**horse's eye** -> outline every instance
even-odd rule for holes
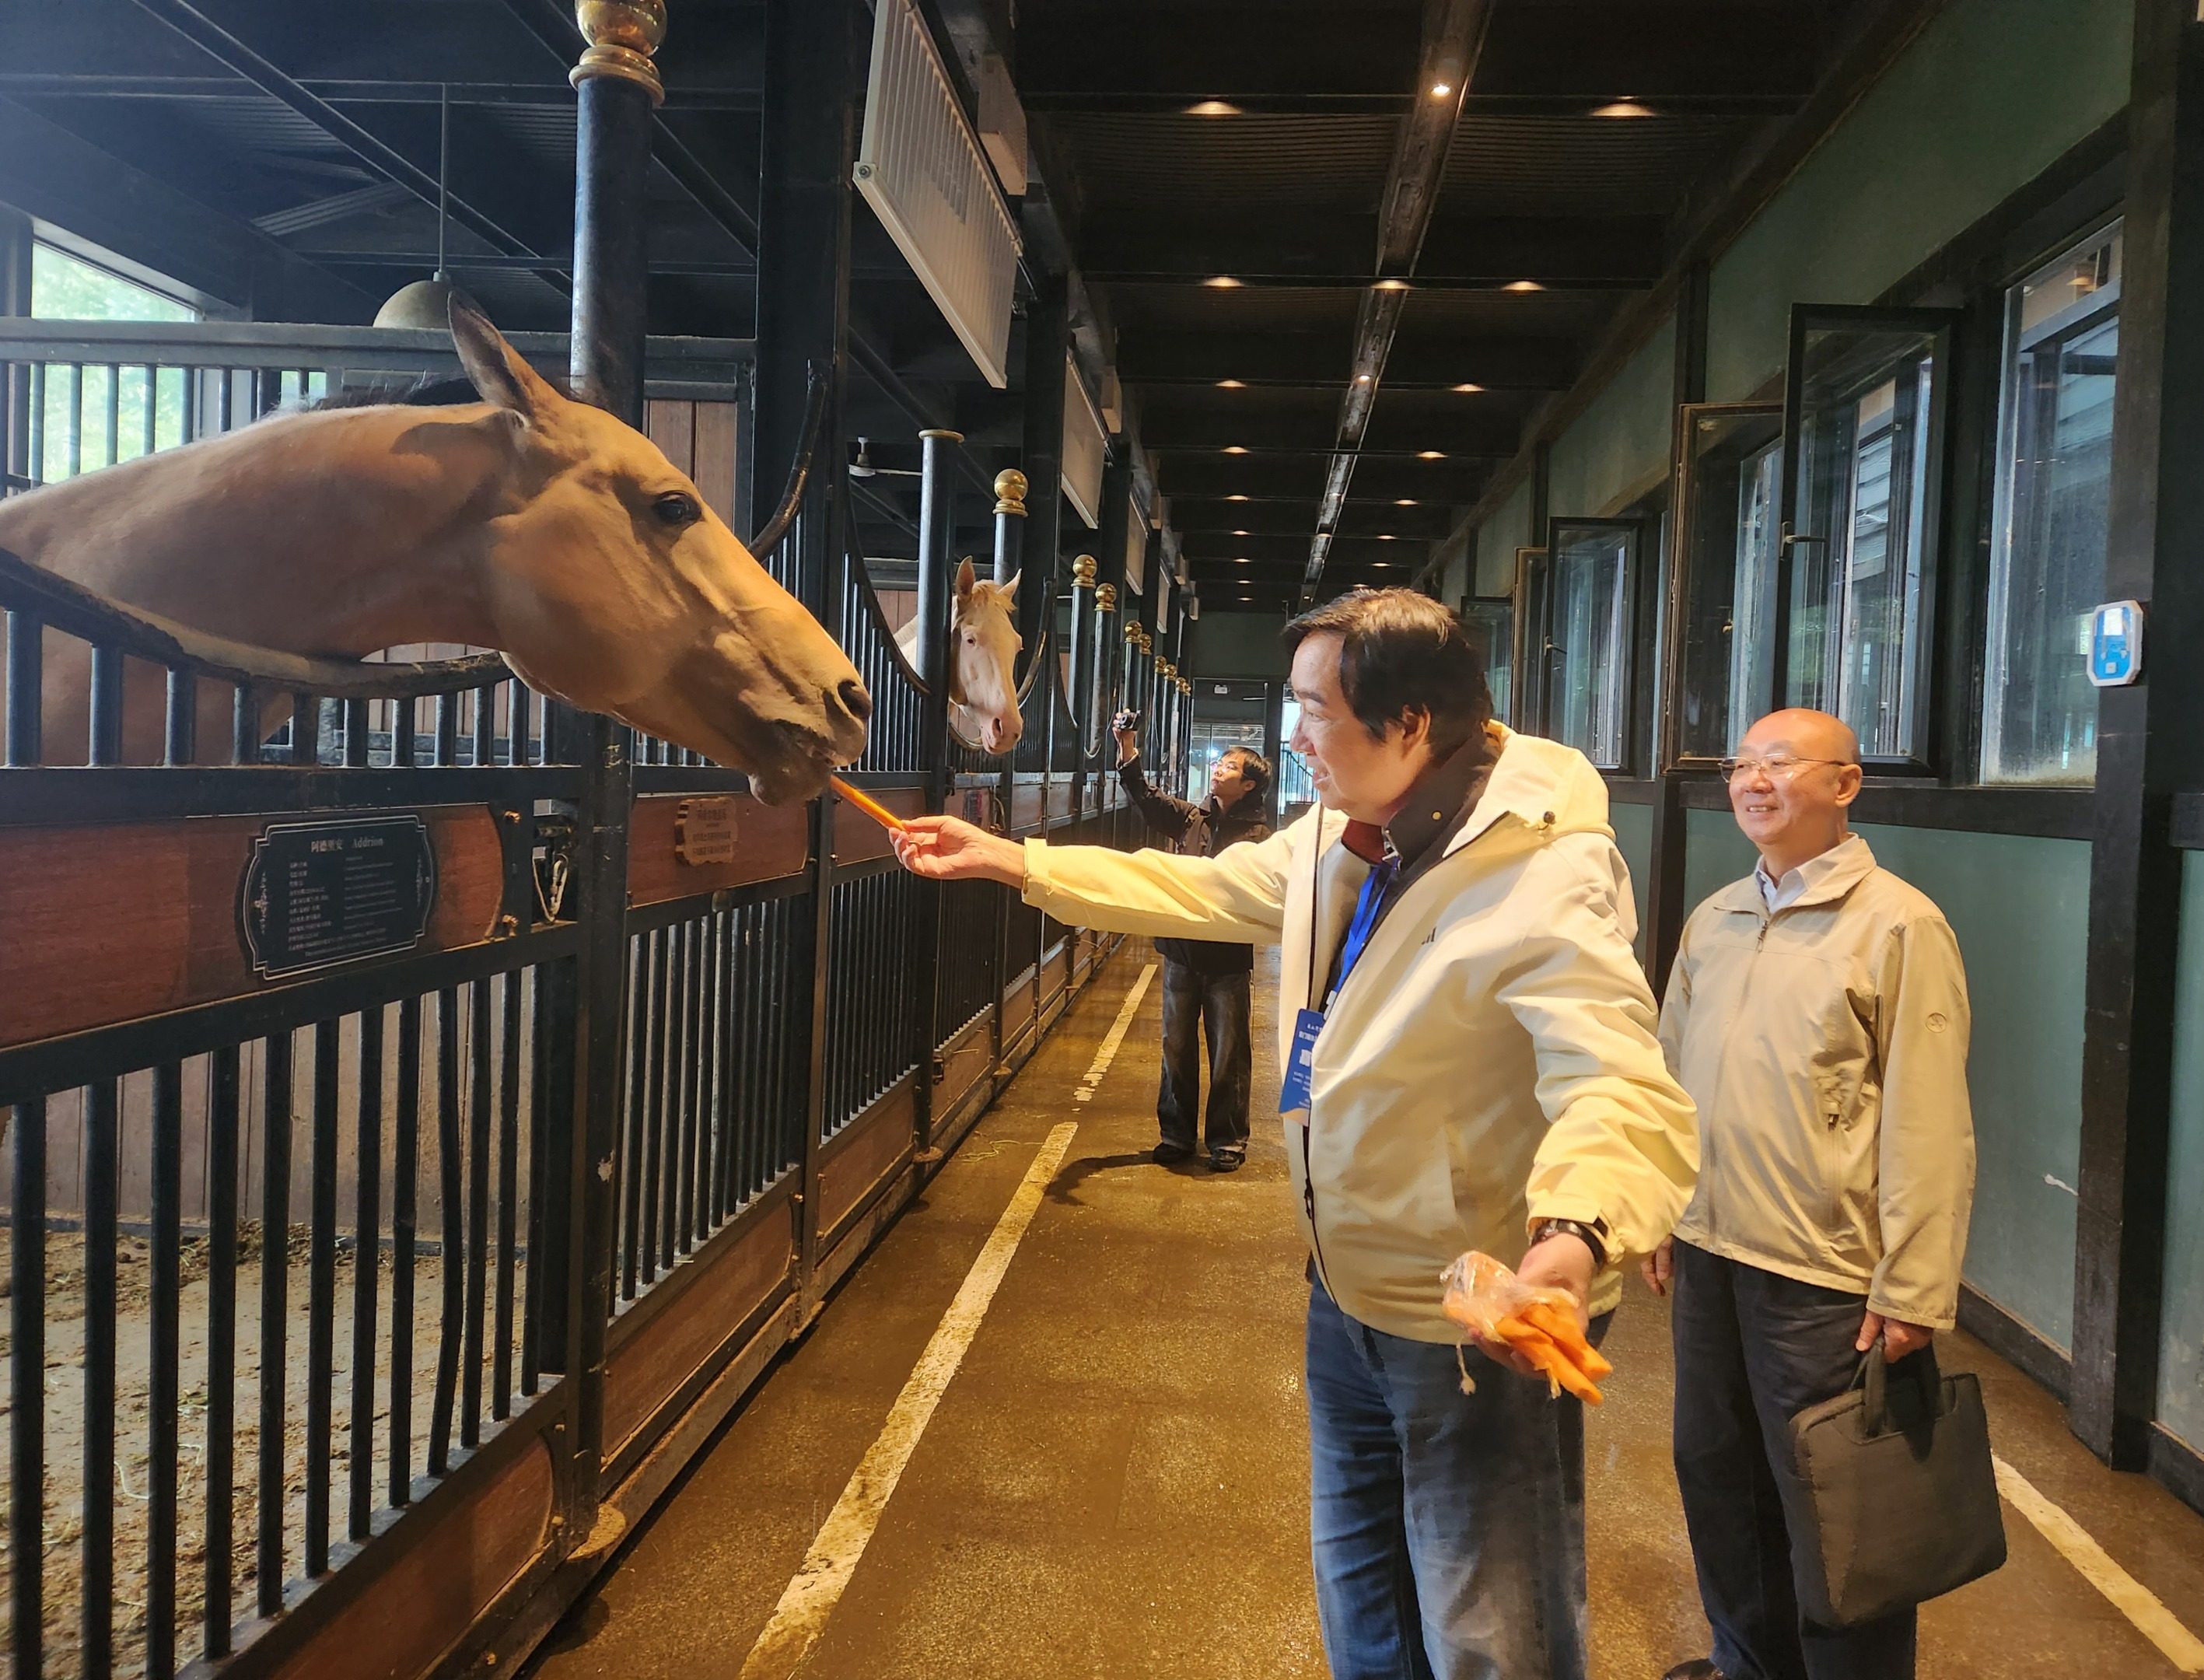
[[[684,492],[673,491],[659,496],[654,502],[654,513],[661,522],[671,527],[678,528],[696,522],[702,518],[701,509],[694,498]]]

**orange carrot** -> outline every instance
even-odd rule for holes
[[[865,793],[838,775],[830,778],[837,793],[883,827],[893,832],[907,831],[906,823],[882,804]]]
[[[1549,1303],[1541,1301],[1530,1304],[1522,1315],[1526,1321],[1543,1330],[1586,1376],[1596,1379],[1610,1374],[1614,1368],[1587,1339],[1572,1315]]]

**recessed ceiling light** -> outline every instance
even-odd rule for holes
[[[1502,289],[1512,292],[1523,293],[1542,292],[1546,288],[1538,282],[1526,278],[1508,283]]]
[[[1225,499],[1229,502],[1246,502],[1251,500],[1249,496],[1244,494],[1235,493],[1228,496]]]
[[[1430,91],[1433,98],[1444,98],[1449,96],[1453,92],[1452,85],[1448,82],[1442,81],[1433,84]]]
[[[1246,388],[1243,382],[1235,378],[1227,378],[1217,382],[1218,389],[1238,389]]]
[[[1247,454],[1248,450],[1243,446],[1225,446],[1223,452],[1230,454],[1237,455]]]
[[[1226,101],[1212,98],[1198,102],[1187,108],[1187,114],[1200,116],[1217,117],[1241,114],[1240,108]]]
[[[1608,118],[1635,118],[1651,117],[1657,114],[1654,110],[1636,101],[1628,95],[1624,95],[1614,101],[1594,110],[1591,114],[1596,116]]]
[[[1211,288],[1236,288],[1241,286],[1242,282],[1235,277],[1226,275],[1218,275],[1208,277],[1204,283]]]
[[[1444,458],[1443,452],[1433,450],[1426,450],[1419,453],[1419,459],[1428,460],[1440,460]]]
[[[1412,507],[1419,504],[1414,498],[1400,498],[1395,501],[1395,505],[1403,507]]]
[[[1411,288],[1408,282],[1398,278],[1380,279],[1373,283],[1373,289],[1385,291],[1405,291]]]
[[[1355,377],[1355,383],[1366,385],[1372,383],[1372,377],[1369,372],[1359,373]]]
[[[1472,383],[1461,383],[1453,388],[1457,394],[1473,394],[1481,392],[1485,389],[1479,384]]]
[[[1237,537],[1247,537],[1252,534],[1249,531],[1242,529],[1235,529],[1230,533]]]
[[[1386,541],[1396,540],[1395,536],[1390,533],[1381,533],[1377,536],[1377,540]]]
[[[1238,565],[1247,565],[1251,563],[1248,558],[1243,556],[1235,558],[1235,563]]]

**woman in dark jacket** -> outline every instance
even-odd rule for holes
[[[1214,1172],[1229,1172],[1243,1165],[1249,1128],[1252,947],[1247,944],[1163,938],[1156,942],[1164,961],[1162,1071],[1158,1105],[1160,1135],[1152,1159],[1166,1165],[1189,1159],[1196,1149],[1195,1116],[1200,1107],[1200,1036],[1206,1030],[1209,1050],[1210,1091],[1201,1141]],[[1151,828],[1186,854],[1212,858],[1229,845],[1265,839],[1272,831],[1264,819],[1271,767],[1260,754],[1243,746],[1229,749],[1212,768],[1209,795],[1199,805],[1157,790],[1147,781],[1138,762],[1136,738],[1131,730],[1118,730],[1118,769],[1124,791]]]

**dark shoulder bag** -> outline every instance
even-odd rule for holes
[[[1940,1376],[1932,1348],[1903,1361],[1893,1381],[1880,1341],[1865,1357],[1851,1391],[1798,1413],[1791,1425],[1798,1482],[1789,1517],[1801,1610],[1815,1624],[1836,1628],[1855,1625],[1917,1605],[1993,1572],[2006,1562],[2006,1546],[1981,1388],[1973,1373]]]

